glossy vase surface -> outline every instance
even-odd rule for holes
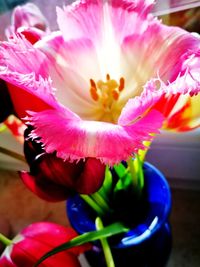
[[[168,219],[171,211],[171,192],[167,181],[163,174],[155,167],[149,163],[145,162],[144,166],[144,170],[146,194],[145,200],[148,204],[148,208],[144,218],[128,232],[125,234],[109,239],[115,264],[116,267],[132,266],[141,267],[164,267],[168,260],[170,254],[172,243],[172,237],[170,224]],[[82,233],[95,230],[95,223],[94,225],[95,216],[90,207],[77,195],[67,201],[67,212],[71,224],[78,233]],[[102,250],[99,242],[94,242],[94,249],[86,253],[85,255],[90,265],[96,267],[106,267]],[[130,212],[130,217],[131,216],[131,209]]]

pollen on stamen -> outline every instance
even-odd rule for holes
[[[125,86],[125,79],[122,77],[121,76],[119,83],[120,83],[118,89],[120,93],[124,88]]]
[[[118,100],[119,96],[119,91],[117,89],[113,89],[112,92],[112,96],[114,100]]]
[[[97,91],[97,87],[95,81],[92,79],[90,79],[90,83],[91,87],[94,87]]]
[[[90,83],[91,85],[90,90],[90,94],[93,100],[96,101],[100,98],[99,97],[97,90],[96,83],[95,84],[94,80],[90,79]]]
[[[108,74],[107,73],[106,78],[107,81],[110,80],[110,75]]]

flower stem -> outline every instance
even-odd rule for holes
[[[98,192],[95,193],[91,195],[91,196],[96,203],[100,206],[101,206],[101,207],[104,211],[104,213],[109,212],[110,212],[110,208],[108,204],[107,203]]]
[[[143,160],[142,162],[139,155],[136,155],[136,156],[134,164],[137,164],[138,180],[138,182],[140,189],[141,191],[144,186],[144,179],[143,164]]]
[[[0,146],[0,153],[2,153],[12,157],[16,159],[21,161],[26,162],[25,157],[22,155],[16,152],[10,150],[6,148],[4,148]]]
[[[152,141],[144,141],[144,144],[147,148],[143,150],[141,148],[138,152],[138,154],[141,162],[143,163],[145,160],[146,155],[149,149],[148,149],[151,144]]]
[[[12,241],[6,237],[2,234],[0,232],[0,242],[6,246],[8,246],[12,244]]]
[[[110,247],[106,238],[101,238],[100,240],[103,250],[107,266],[108,267],[115,267],[115,264],[113,259],[112,254]],[[99,217],[97,217],[95,223],[97,231],[98,230],[100,230],[104,228],[102,221]]]
[[[93,210],[97,212],[96,213],[100,216],[104,215],[104,211],[101,206],[100,206],[89,196],[84,194],[80,194],[80,196]]]
[[[138,185],[137,172],[135,168],[135,165],[133,164],[134,160],[133,161],[132,157],[130,157],[127,162],[129,168],[129,172],[130,171],[133,183],[133,185],[136,189]]]
[[[132,178],[133,184],[135,188],[136,189],[139,196],[141,195],[142,190],[144,186],[144,180],[143,165],[143,161],[141,161],[140,156],[136,154],[134,161],[131,157],[128,161],[128,165]]]
[[[109,203],[109,196],[112,189],[113,181],[112,173],[111,172],[107,164],[105,172],[105,178],[102,186],[98,192],[100,194],[101,198],[102,198],[107,202],[105,203]]]

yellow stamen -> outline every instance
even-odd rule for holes
[[[102,106],[105,111],[107,112],[110,110],[111,110],[113,102],[118,100],[120,95],[120,92],[124,89],[125,85],[125,79],[122,77],[120,78],[119,83],[115,80],[110,78],[110,76],[108,73],[106,76],[106,81],[101,80],[97,81],[97,83],[92,79],[90,79],[90,92],[91,96],[94,101],[98,101]]]

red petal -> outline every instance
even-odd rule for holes
[[[105,165],[101,163],[98,159],[92,158],[87,158],[85,164],[84,169],[76,183],[76,188],[77,192],[84,194],[91,194],[97,191],[101,186],[104,180],[105,176]]]
[[[41,177],[40,181],[37,177],[31,175],[27,172],[23,171],[24,172],[19,172],[21,178],[24,183],[28,188],[30,190],[39,197],[47,201],[53,202],[62,201],[66,200],[69,196],[70,192],[67,188],[61,185],[59,185],[50,181],[51,180],[43,179]]]
[[[19,118],[25,118],[27,115],[26,111],[29,110],[38,112],[44,110],[53,108],[40,98],[22,89],[23,88],[20,89],[16,86],[15,86],[8,83],[7,84],[9,91],[14,107],[14,109]]]
[[[23,27],[19,28],[17,32],[21,33],[31,44],[33,44],[40,40],[45,34],[43,31],[39,30],[36,28],[26,28]]]
[[[26,267],[32,266],[38,260],[46,253],[52,249],[64,243],[69,241],[78,235],[71,227],[66,227],[54,223],[46,222],[41,222],[39,223],[34,223],[23,229],[16,239],[14,239],[14,243],[2,256],[0,260],[0,267]],[[85,244],[56,254],[43,261],[40,266],[47,267],[63,267],[67,266],[74,267],[81,267],[78,257],[79,254],[91,249],[91,244]]]

